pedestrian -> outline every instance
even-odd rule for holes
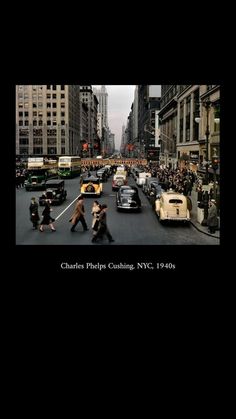
[[[92,233],[95,235],[98,229],[99,223],[99,214],[101,211],[101,206],[97,200],[95,200],[93,204],[91,214],[93,215],[92,226],[91,226],[94,232]]]
[[[75,228],[79,221],[82,223],[83,229],[85,231],[89,230],[88,229],[84,216],[85,215],[85,211],[83,202],[84,199],[82,195],[81,194],[78,198],[75,208],[74,212],[71,217],[69,221],[72,222],[71,232],[75,232]]]
[[[40,219],[38,212],[38,204],[35,197],[32,197],[31,199],[31,203],[29,208],[30,214],[30,219],[33,225],[33,229],[38,229],[38,222]]]
[[[50,214],[52,210],[50,207],[50,200],[46,200],[44,209],[42,213],[43,219],[41,222],[40,228],[39,231],[42,232],[44,231],[44,228],[42,228],[46,225],[49,225],[51,229],[52,233],[53,232],[57,230],[54,228],[53,222],[55,221],[51,216],[51,214]]]
[[[109,230],[107,226],[107,213],[106,215],[107,210],[107,206],[106,204],[102,204],[101,207],[101,211],[99,215],[99,223],[98,230],[95,234],[92,239],[92,242],[96,242],[98,238],[102,238],[104,235],[105,234],[110,242],[114,242],[114,239],[113,239]]]
[[[216,229],[217,229],[218,225],[217,211],[216,202],[214,199],[211,199],[209,204],[210,206],[208,213],[207,224],[209,228],[209,232],[212,234],[214,234]]]

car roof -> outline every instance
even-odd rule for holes
[[[165,199],[180,199],[180,198],[184,200],[185,198],[186,200],[186,196],[180,193],[172,191],[166,191],[168,192],[164,192],[160,195]]]
[[[64,180],[58,179],[49,179],[51,180],[47,180],[46,183],[47,186],[56,185],[64,184]]]
[[[88,182],[99,181],[99,178],[94,176],[90,176],[90,177],[85,178],[84,177],[83,182]]]

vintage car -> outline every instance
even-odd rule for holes
[[[64,201],[66,200],[67,192],[64,188],[64,180],[58,179],[54,179],[46,181],[46,191],[39,198],[39,205],[43,206],[47,200],[50,200],[51,205],[55,205],[60,204]]]
[[[135,210],[139,211],[141,208],[141,200],[140,200],[137,187],[133,186],[127,186],[129,185],[125,186],[121,186],[118,192],[117,191],[116,202],[116,206],[118,211],[122,209],[127,210]]]
[[[81,184],[81,189],[80,191],[82,195],[94,196],[95,195],[100,197],[102,193],[102,182],[99,177],[91,176],[90,177],[86,177],[82,179]]]
[[[117,173],[113,176],[112,185],[112,191],[117,190],[122,186],[127,185],[127,173],[124,171],[118,171],[120,172],[115,172]]]
[[[102,168],[97,170],[96,175],[102,182],[106,182],[108,177],[107,171],[104,167]]]
[[[155,211],[160,221],[164,221],[171,220],[189,222],[190,220],[190,212],[188,208],[188,202],[187,197],[180,193],[175,192],[170,190],[162,193],[158,197],[155,202]]]

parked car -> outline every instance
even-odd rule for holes
[[[155,201],[155,211],[160,221],[171,220],[190,222],[190,212],[188,208],[188,202],[187,197],[182,194],[175,192],[171,191],[167,191],[162,193]]]
[[[46,191],[39,198],[39,205],[43,206],[47,200],[50,200],[51,205],[55,205],[60,204],[66,200],[67,192],[64,188],[64,180],[58,179],[53,180],[52,178],[52,180],[48,180],[45,185],[46,187]]]
[[[86,177],[81,180],[81,194],[84,195],[95,195],[100,197],[102,193],[102,182],[99,177],[91,176],[90,177]]]
[[[123,209],[126,210],[135,210],[139,211],[141,208],[141,202],[138,191],[137,187],[133,186],[127,186],[121,186],[118,192],[117,191],[116,202],[117,210]]]

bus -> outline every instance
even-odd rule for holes
[[[61,178],[65,179],[66,178],[72,178],[81,174],[81,157],[77,156],[61,156],[60,158],[59,156],[58,167],[58,174]]]
[[[25,181],[25,185],[26,191],[40,190],[44,190],[47,179],[52,178],[57,178],[58,162],[55,160],[49,159],[45,157],[29,157],[28,160],[27,167],[28,171],[27,180]]]

